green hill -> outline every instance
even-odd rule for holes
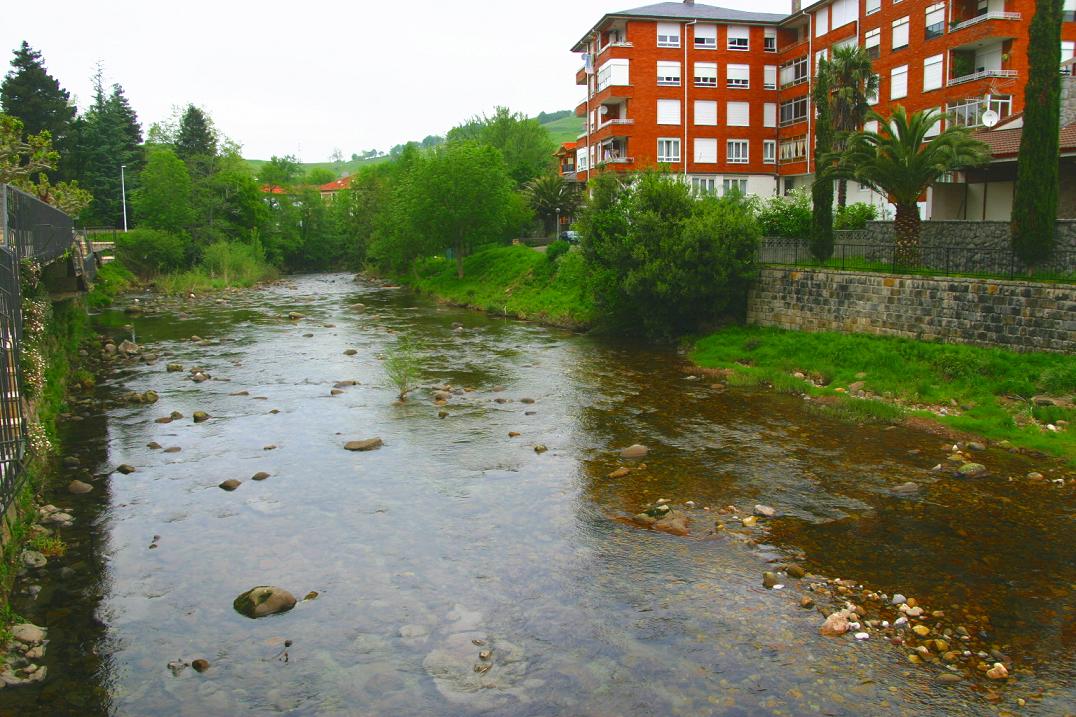
[[[576,117],[570,109],[549,113],[540,113],[537,117],[541,125],[547,129],[551,138],[555,144],[559,145],[565,142],[575,141],[584,128],[583,118]],[[389,158],[387,154],[381,156],[364,159],[358,157],[338,163],[330,161],[301,163],[302,171],[306,172],[313,168],[324,168],[333,172],[338,176],[354,174],[363,166],[385,161]],[[269,160],[259,159],[245,159],[249,167],[256,173]]]

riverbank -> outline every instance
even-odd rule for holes
[[[1076,394],[1076,369],[1071,356],[1046,353],[1024,353],[962,345],[938,344],[897,338],[828,332],[810,333],[748,327],[729,327],[697,340],[690,357],[700,367],[725,371],[729,384],[742,386],[765,385],[784,393],[801,394],[815,400],[814,408],[857,422],[921,422],[925,419],[946,428],[1058,457],[1076,467],[1076,439],[1071,424],[1076,418],[1072,397]]]
[[[419,262],[412,273],[395,277],[400,282],[446,303],[479,310],[495,315],[535,321],[558,327],[579,330],[591,327],[596,317],[593,299],[588,287],[582,254],[574,249],[559,256],[543,254],[527,246],[513,245],[485,249],[464,258],[464,278],[457,278],[454,262],[440,256]]]

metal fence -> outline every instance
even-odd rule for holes
[[[44,265],[61,257],[69,250],[73,250],[71,267],[77,274],[94,270],[94,258],[84,243],[75,240],[71,218],[61,211],[7,185],[0,185],[0,515],[5,514],[21,487],[27,436],[23,402],[20,387],[20,343],[22,332],[20,260],[33,259]]]
[[[1010,250],[923,246],[912,259],[899,253],[893,244],[863,243],[837,243],[830,259],[821,262],[813,256],[805,243],[799,240],[770,238],[763,241],[756,256],[760,264],[908,274],[1061,281],[1076,281],[1076,251],[1058,251],[1048,260],[1032,268],[1028,267]]]

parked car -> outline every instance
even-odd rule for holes
[[[564,240],[571,244],[578,244],[580,240],[580,236],[578,232],[573,230],[568,230],[561,232],[560,239]]]

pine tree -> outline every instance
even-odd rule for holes
[[[77,111],[70,101],[70,95],[46,70],[41,53],[33,49],[24,41],[19,49],[15,51],[10,70],[0,85],[0,107],[3,113],[21,119],[26,133],[35,135],[43,131],[49,131],[54,146],[62,152],[66,149],[68,136]]]
[[[1026,265],[1033,266],[1049,258],[1054,247],[1059,190],[1060,58],[1061,0],[1039,0],[1030,28],[1030,42],[1028,50],[1029,73],[1025,91],[1025,105],[1011,223],[1013,250]]]
[[[204,158],[217,156],[217,140],[215,131],[209,118],[202,110],[190,103],[181,118],[175,143],[175,151],[178,156],[188,162],[195,158]]]
[[[813,256],[820,261],[828,260],[833,252],[833,210],[834,192],[833,179],[829,169],[833,147],[833,127],[830,91],[831,83],[831,69],[829,63],[821,60],[814,89],[813,101],[817,110],[815,125],[815,140],[816,177],[811,189],[813,204],[812,224],[810,238],[810,249]]]

